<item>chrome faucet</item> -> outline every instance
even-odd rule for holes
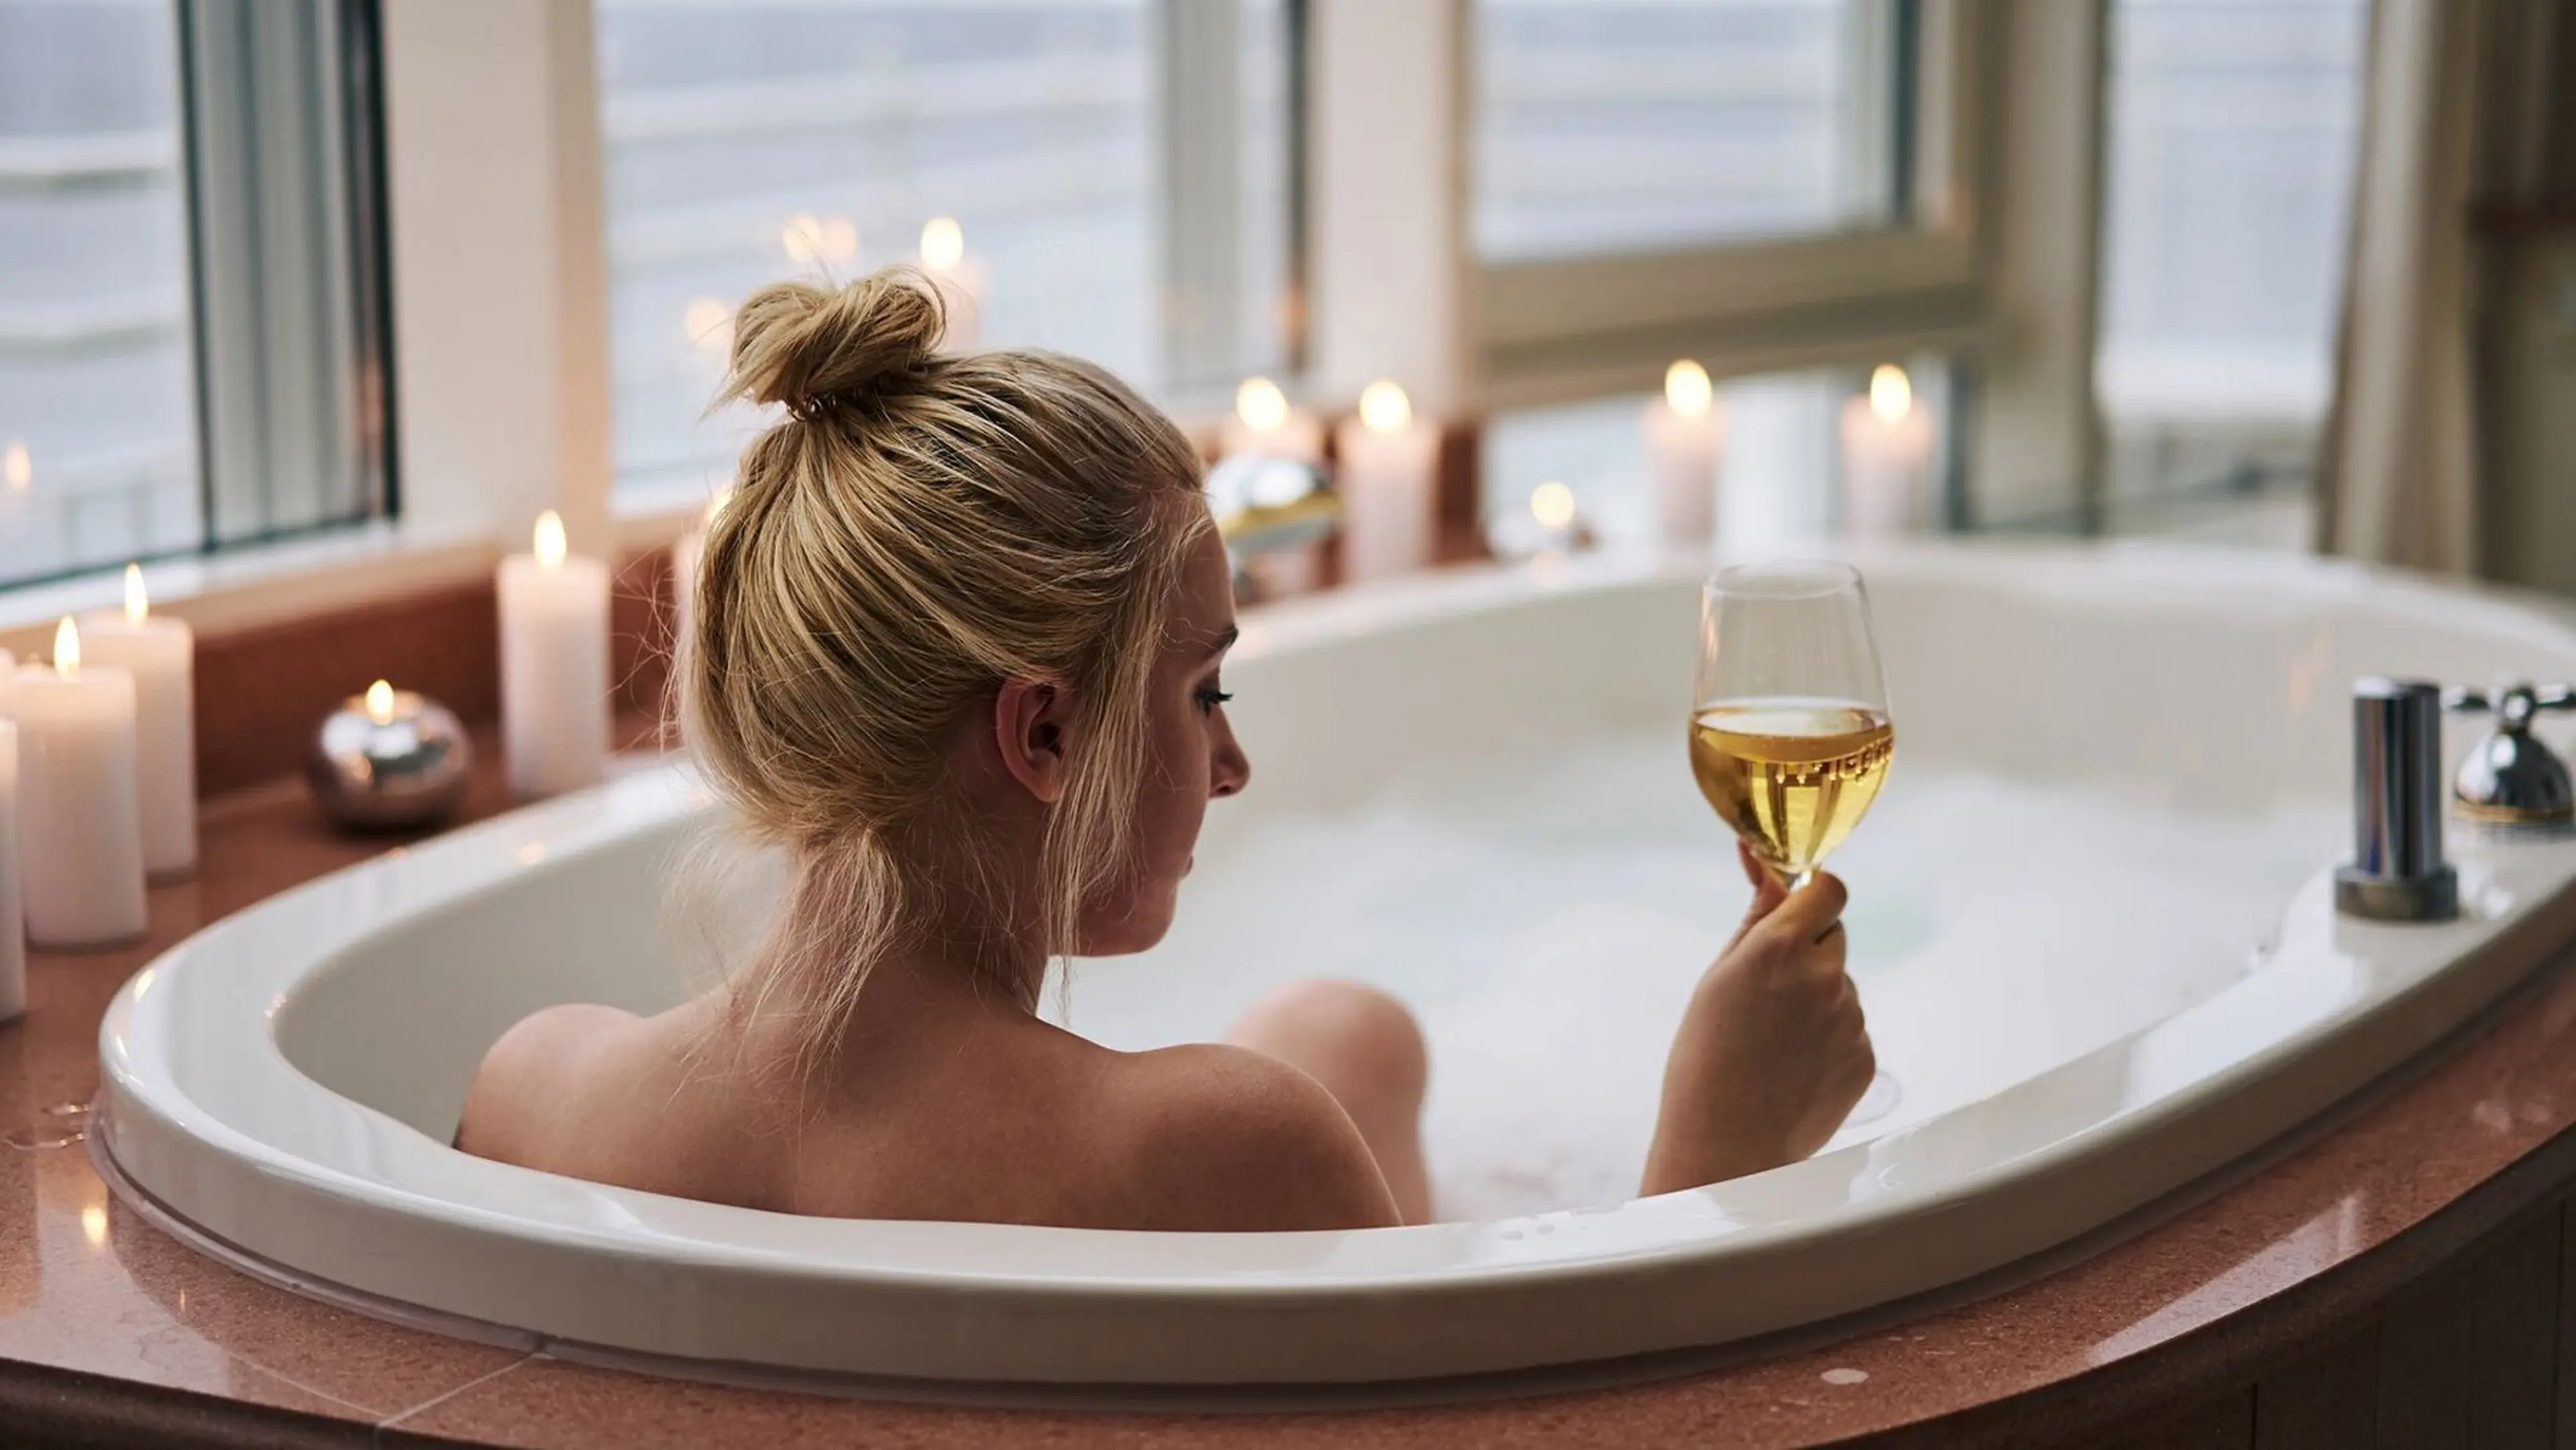
[[[2455,688],[2444,693],[2445,707],[2461,712],[2493,712],[2497,726],[2468,753],[2453,779],[2454,808],[2465,818],[2485,824],[2512,826],[2564,826],[2576,820],[2576,791],[2571,791],[2569,769],[2530,728],[2541,711],[2576,710],[2576,689],[2564,684],[2548,686],[2517,683],[2486,692]]]
[[[2335,903],[2340,912],[2372,919],[2396,921],[2439,921],[2457,916],[2457,873],[2442,859],[2441,738],[2442,690],[2430,682],[2370,677],[2354,685],[2354,859],[2335,872]]]

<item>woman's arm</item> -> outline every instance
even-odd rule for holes
[[[1846,940],[1840,918],[1847,894],[1839,879],[1823,874],[1791,896],[1745,853],[1739,855],[1757,893],[1743,927],[1696,986],[1670,1048],[1657,1125],[1640,1188],[1641,1196],[1672,1192],[1749,1174],[1805,1158],[1823,1145],[1865,1091],[1876,1068],[1857,994],[1844,969]]]

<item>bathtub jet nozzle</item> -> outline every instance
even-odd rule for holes
[[[2390,921],[2440,921],[2458,915],[2457,873],[2443,859],[2442,690],[2431,682],[2369,677],[2354,685],[2354,860],[2336,870],[2335,898],[2338,911],[2365,918]]]

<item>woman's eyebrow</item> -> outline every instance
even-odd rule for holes
[[[1212,639],[1206,652],[1210,656],[1222,654],[1236,643],[1240,636],[1240,630],[1238,625],[1231,623]]]

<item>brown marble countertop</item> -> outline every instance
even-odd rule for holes
[[[289,782],[209,804],[198,879],[153,891],[151,940],[116,954],[31,956],[29,1016],[0,1031],[0,1434],[96,1443],[351,1444],[447,1439],[538,1446],[1068,1443],[1602,1446],[1787,1446],[1865,1437],[1957,1443],[2045,1434],[2087,1437],[2231,1365],[2282,1355],[2576,1176],[2576,974],[2562,961],[2476,1030],[2250,1171],[2001,1283],[1827,1333],[1735,1351],[1729,1363],[1632,1368],[1645,1382],[1584,1389],[1541,1379],[1490,1385],[1471,1403],[1269,1413],[960,1408],[714,1386],[593,1368],[399,1328],[271,1288],[195,1254],[113,1202],[75,1135],[97,1083],[96,1026],[113,992],[144,961],[199,927],[278,890],[399,843],[333,834]],[[482,816],[504,803],[487,772],[468,808]]]

